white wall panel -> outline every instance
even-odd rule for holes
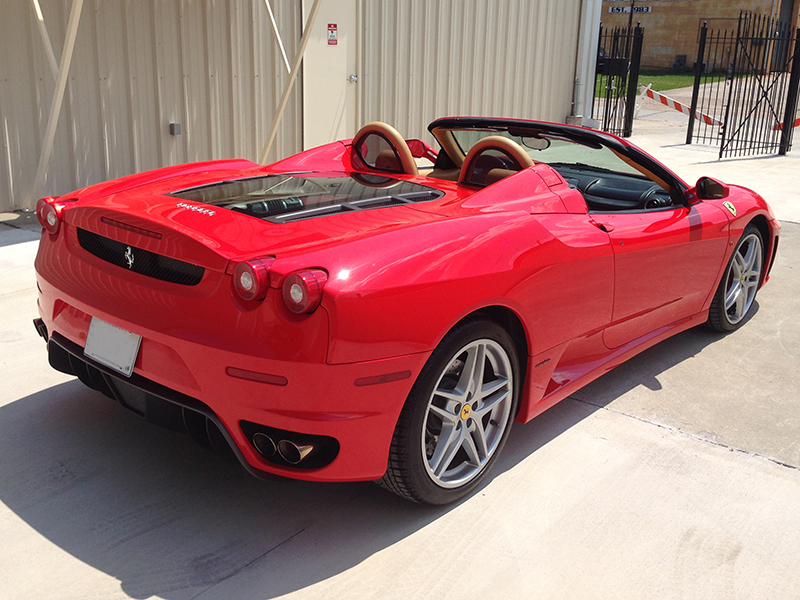
[[[437,117],[457,115],[499,116],[542,119],[563,122],[571,110],[581,0],[403,0],[362,0],[363,36],[361,78],[362,121],[380,120],[392,124],[408,137],[427,136],[426,125]]]
[[[102,180],[144,170],[191,161],[236,157],[257,160],[287,77],[263,0],[85,0],[62,110],[44,186],[39,195],[58,195]],[[31,208],[35,201],[33,183],[55,85],[30,0],[3,0],[0,4],[0,206],[0,210]],[[302,135],[300,90],[298,86],[285,112],[270,161],[300,151]],[[61,55],[72,0],[39,0],[57,60]],[[288,53],[298,47],[300,32],[300,3],[293,0],[271,0],[280,32]],[[182,136],[169,136],[169,122],[182,123]]]

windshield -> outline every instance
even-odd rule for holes
[[[517,132],[524,135],[514,135],[507,130],[478,130],[474,129],[458,130],[453,129],[452,134],[465,155],[473,145],[483,138],[489,136],[500,136],[508,138],[519,144],[535,162],[543,162],[555,167],[567,167],[572,166],[582,169],[638,175],[642,173],[624,161],[608,147],[597,144],[593,146],[567,139],[556,134],[532,131]]]

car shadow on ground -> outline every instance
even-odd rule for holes
[[[0,500],[29,526],[75,558],[119,580],[122,590],[132,597],[184,598],[197,595],[245,569],[257,569],[258,598],[272,598],[311,586],[343,572],[432,523],[455,507],[423,507],[401,500],[370,483],[324,484],[300,482],[264,482],[249,476],[239,465],[229,463],[193,444],[188,435],[171,432],[148,423],[75,380],[43,390],[0,408]],[[698,353],[721,335],[694,329],[663,342],[591,385],[602,391],[601,400],[591,404],[569,398],[526,425],[516,424],[492,474],[481,487],[490,486],[493,478],[511,469],[540,448],[636,384],[650,384],[660,372]]]
[[[699,354],[706,347],[723,339],[726,334],[709,330],[704,326],[698,326],[667,339],[637,355],[574,393],[527,424],[515,424],[508,442],[495,467],[495,475],[512,468],[534,451],[598,410],[605,408],[615,400],[641,384],[653,392],[662,388],[658,376],[673,367]],[[743,324],[753,318],[758,310],[758,304],[755,300],[752,313],[748,315]]]

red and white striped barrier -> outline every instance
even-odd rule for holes
[[[783,126],[783,124],[782,123],[778,123],[774,126],[773,130],[778,131],[778,130],[782,130]],[[800,126],[800,118],[797,118],[794,122],[792,126],[794,128]]]
[[[686,114],[690,114],[690,107],[651,89],[649,85],[642,91],[642,95],[658,101],[662,104],[679,112]],[[695,110],[695,119],[702,121],[709,125],[723,126],[723,122],[716,118]]]

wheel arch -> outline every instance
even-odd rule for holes
[[[529,342],[527,332],[520,318],[512,309],[502,305],[493,305],[477,309],[463,317],[451,327],[445,335],[466,321],[477,318],[485,318],[495,323],[506,331],[511,337],[514,343],[520,368],[519,379],[519,385],[520,401],[517,406],[517,413],[522,405],[522,392],[525,384],[527,373],[529,349]]]
[[[757,214],[748,222],[746,227],[752,225],[756,227],[760,233],[765,246],[764,251],[761,279],[759,286],[760,287],[765,283],[771,263],[771,257],[773,257],[774,248],[773,247],[776,241],[772,236],[766,217],[761,214]]]

